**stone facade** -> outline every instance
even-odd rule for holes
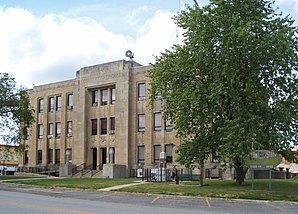
[[[175,146],[180,143],[171,127],[170,123],[166,123],[161,114],[161,101],[157,100],[150,107],[148,96],[149,81],[145,74],[151,66],[142,66],[135,62],[121,60],[113,62],[81,68],[76,74],[75,79],[37,86],[29,91],[31,105],[35,110],[35,122],[29,131],[29,135],[25,141],[27,148],[20,161],[20,166],[46,166],[52,164],[68,164],[79,165],[83,164],[97,168],[109,163],[125,165],[128,173],[130,169],[145,167],[159,167],[159,158],[160,152],[165,152],[168,167],[172,166],[175,159]]]

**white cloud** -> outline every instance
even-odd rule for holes
[[[176,41],[176,35],[177,27],[174,23],[173,18],[174,13],[158,10],[152,18],[147,20],[144,25],[140,30],[136,40],[135,49],[136,55],[135,53],[136,58],[145,59],[146,62],[154,62],[154,56],[158,55],[166,49],[169,49]]]
[[[54,14],[49,14],[43,17],[36,17],[26,10],[18,8],[0,8],[0,26],[1,30],[0,39],[0,72],[9,72],[16,78],[17,82],[31,88],[33,84],[41,84],[74,78],[76,70],[82,67],[125,58],[124,54],[126,50],[131,49],[135,54],[135,60],[145,65],[154,61],[153,54],[157,55],[165,49],[170,47],[175,41],[176,26],[171,18],[174,14],[164,11],[158,11],[152,18],[147,20],[141,29],[139,30],[137,38],[132,38],[121,34],[117,34],[110,32],[97,22],[90,18],[66,18],[65,16]]]
[[[129,24],[130,25],[134,26],[140,23],[141,19],[140,21],[139,17],[144,15],[148,10],[148,6],[144,5],[142,6],[141,6],[137,8],[132,10],[125,18],[125,22]]]
[[[74,78],[76,70],[82,67],[106,62],[116,60],[125,59],[124,52],[129,49],[134,52],[136,61],[144,65],[154,62],[154,55],[158,55],[165,49],[169,49],[176,41],[177,27],[172,19],[174,12],[160,10],[154,13],[154,15],[145,21],[143,15],[148,16],[147,12],[148,6],[141,6],[130,13],[131,18],[140,21],[141,19],[143,23],[137,23],[135,29],[137,33],[135,38],[121,34],[117,34],[109,31],[98,21],[87,17],[69,18],[65,16],[57,14],[48,14],[42,17],[37,17],[33,15],[28,11],[20,8],[0,8],[0,72],[9,72],[15,77],[18,82],[23,84],[28,87],[32,87],[32,84],[40,84]],[[296,7],[296,15],[298,12],[298,0],[277,0],[276,5],[280,6],[280,9],[287,11],[292,14]],[[179,38],[179,42],[182,38],[180,31]],[[284,9],[291,7],[290,11]]]

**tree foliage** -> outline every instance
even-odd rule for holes
[[[244,157],[254,149],[270,149],[286,155],[297,141],[298,124],[297,103],[297,79],[298,51],[297,27],[293,26],[294,21],[288,16],[283,17],[282,14],[277,14],[272,1],[258,0],[212,0],[207,6],[201,7],[197,4],[182,11],[174,18],[179,26],[185,30],[184,35],[185,39],[182,45],[174,45],[171,50],[167,50],[157,58],[153,69],[148,73],[151,79],[152,93],[151,101],[154,97],[156,90],[164,100],[164,114],[174,122],[177,135],[182,138],[184,142],[178,150],[179,157],[178,161],[184,164],[190,164],[194,162],[202,162],[209,154],[217,152],[223,162],[227,162],[235,168],[237,176],[236,182],[242,185],[246,171]]]
[[[16,83],[14,78],[7,73],[1,73],[0,76],[0,123],[1,137],[2,143],[11,144],[20,144],[22,139],[28,134],[26,130],[30,127],[34,120],[33,110],[29,104],[29,98],[26,90],[22,89],[17,89]]]

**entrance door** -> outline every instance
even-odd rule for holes
[[[92,169],[95,170],[96,170],[97,166],[97,148],[92,148]]]
[[[101,160],[102,166],[108,162],[106,162],[107,158],[107,148],[103,147],[102,149],[101,147]]]

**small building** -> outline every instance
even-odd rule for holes
[[[284,158],[283,157],[282,161],[277,167],[280,171],[284,171],[288,174],[289,172],[291,175],[291,177],[298,177],[298,163],[294,163],[289,161]],[[298,150],[293,150],[292,153],[293,151],[296,155],[295,156],[298,162]],[[289,175],[288,176],[289,178]]]
[[[17,171],[18,167],[19,156],[17,150],[17,146],[0,144],[0,167],[1,175],[12,174],[13,174]]]

